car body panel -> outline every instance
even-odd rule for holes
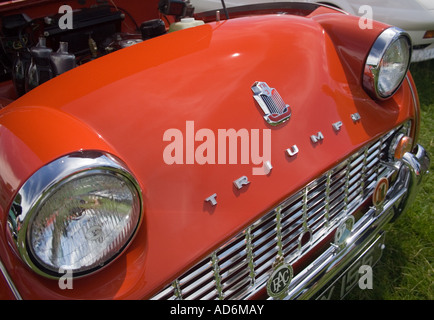
[[[122,159],[137,179],[143,192],[144,216],[138,233],[126,252],[111,264],[91,276],[74,280],[74,290],[61,290],[56,280],[48,280],[33,273],[24,265],[8,245],[10,235],[1,235],[0,257],[23,298],[36,299],[80,298],[85,299],[132,299],[149,298],[169,282],[278,203],[357,150],[408,119],[417,119],[412,80],[406,81],[391,99],[381,102],[372,100],[361,86],[361,76],[366,55],[377,35],[388,26],[380,23],[359,38],[351,37],[358,28],[356,16],[345,19],[341,12],[323,14],[302,17],[280,14],[247,17],[213,23],[165,35],[110,54],[72,70],[36,88],[0,111],[0,161],[7,169],[0,172],[0,225],[5,229],[10,204],[19,187],[37,170],[45,164],[69,153],[82,150],[100,150],[108,152]],[[214,134],[215,141],[206,146],[217,151],[219,129],[247,130],[249,139],[253,139],[253,131],[259,129],[259,138],[270,131],[272,171],[268,174],[254,175],[251,170],[262,166],[253,162],[251,157],[246,164],[240,163],[240,148],[236,164],[210,163],[199,165],[195,154],[202,141],[196,135],[199,129],[207,129]],[[277,90],[292,110],[290,121],[272,128],[264,121],[262,111],[255,102],[251,88],[255,81],[264,81]],[[163,140],[167,130],[182,132],[182,164],[168,164],[164,158],[165,150],[174,140]],[[246,175],[251,183],[240,191],[234,188],[233,181]],[[296,144],[301,152],[290,158],[285,151]],[[320,132],[325,138],[315,145],[310,138]],[[217,193],[217,205],[213,206],[204,199]],[[331,125],[342,120],[342,127],[337,133]],[[362,118],[355,122],[351,116],[357,112]]]

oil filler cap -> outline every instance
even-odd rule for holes
[[[160,19],[155,19],[153,20],[147,21],[142,23],[140,27],[140,29],[142,36],[142,40],[146,40],[162,35],[166,33],[166,27],[164,21]]]

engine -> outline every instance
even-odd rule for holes
[[[98,5],[74,10],[70,13],[65,5],[65,13],[55,13],[37,18],[31,18],[24,13],[9,14],[1,17],[0,82],[12,81],[18,97],[51,79],[78,66],[113,52],[164,34],[168,31],[167,26],[171,23],[169,19],[176,21],[183,17],[193,16],[194,9],[188,0],[160,0],[158,8],[161,16],[165,21],[160,18],[137,23],[133,15],[127,11],[116,6],[113,1],[97,1]],[[135,27],[125,28],[126,20]],[[68,14],[73,14],[73,19],[68,20]]]

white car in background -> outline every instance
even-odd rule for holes
[[[434,58],[434,0],[332,0],[322,1],[318,0],[298,0],[298,2],[312,2],[324,4],[339,8],[351,14],[363,17],[368,19],[372,14],[372,19],[396,26],[407,31],[411,36],[413,44],[413,61],[419,61]],[[195,12],[200,12],[219,9],[223,7],[221,0],[189,0],[195,8]],[[225,4],[227,8],[249,4],[259,3],[289,1],[296,2],[292,0],[225,0]],[[372,11],[366,9],[372,8]]]

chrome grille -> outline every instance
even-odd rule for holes
[[[392,173],[387,166],[381,165],[381,159],[385,155],[391,138],[401,127],[390,132],[371,144],[363,148],[288,198],[277,207],[270,211],[178,278],[152,298],[156,300],[179,299],[197,300],[230,299],[244,299],[265,286],[277,254],[283,254],[285,261],[292,264],[302,257],[306,250],[318,243],[338,225],[343,217],[354,212],[362,201],[371,196],[377,180],[382,176],[388,176]]]

